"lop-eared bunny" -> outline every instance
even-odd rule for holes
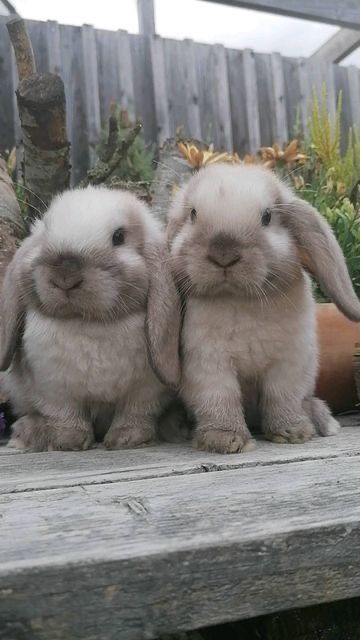
[[[196,418],[195,446],[201,449],[229,453],[243,450],[253,445],[245,417],[256,410],[266,437],[276,442],[301,443],[311,438],[315,432],[325,435],[337,433],[338,425],[323,402],[313,396],[318,364],[315,309],[310,280],[304,269],[315,275],[324,290],[349,319],[360,321],[360,304],[353,290],[342,253],[327,223],[316,210],[298,198],[268,170],[252,166],[213,165],[200,171],[177,194],[169,214],[168,235],[172,258],[172,268],[178,286],[186,302],[182,336],[183,376],[181,387],[183,396]]]
[[[12,445],[35,450],[62,449],[87,449],[93,441],[93,426],[97,419],[110,414],[112,421],[104,442],[109,449],[148,444],[154,437],[155,419],[162,409],[168,393],[166,385],[176,386],[179,376],[178,348],[179,308],[176,290],[168,267],[165,236],[146,206],[130,193],[102,188],[88,187],[67,192],[55,198],[42,221],[37,221],[30,235],[17,251],[6,273],[2,304],[3,313],[0,362],[4,383],[18,419],[13,428]]]

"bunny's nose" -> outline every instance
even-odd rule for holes
[[[53,266],[51,278],[51,283],[56,287],[65,291],[77,288],[82,284],[83,280],[80,262],[75,258],[64,258],[59,260],[57,264]]]
[[[226,234],[219,234],[210,241],[207,257],[207,260],[219,267],[226,268],[233,266],[241,260],[241,254],[238,241],[232,237]]]

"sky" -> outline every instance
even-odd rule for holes
[[[269,52],[276,51],[288,56],[300,57],[310,55],[330,37],[336,32],[337,28],[333,26],[220,5],[196,0],[155,0],[156,31],[161,36],[179,39],[188,38],[201,42],[220,43],[226,46],[242,49],[247,47],[259,52]],[[124,29],[134,33],[138,31],[136,0],[12,0],[18,12],[24,18],[39,20],[52,19],[64,24],[91,24],[97,28],[114,30]],[[357,64],[360,68],[360,48],[345,60],[343,64]]]

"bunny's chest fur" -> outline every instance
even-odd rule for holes
[[[50,397],[55,389],[58,398],[96,399],[102,402],[114,402],[136,382],[136,378],[144,375],[148,369],[146,347],[144,337],[144,313],[136,314],[121,321],[104,326],[97,324],[69,321],[54,321],[36,313],[28,314],[24,336],[24,347],[26,356],[31,365],[35,384]]]
[[[244,302],[231,298],[207,300],[190,299],[186,313],[183,330],[183,347],[186,365],[205,371],[217,363],[219,371],[231,368],[243,379],[261,376],[267,369],[275,364],[298,356],[299,352],[306,358],[308,352],[315,349],[315,330],[312,295],[310,291],[304,290],[304,299],[295,304],[290,301],[286,308],[282,311],[274,307]]]

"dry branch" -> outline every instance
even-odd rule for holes
[[[100,158],[94,167],[87,172],[87,176],[80,184],[81,188],[90,184],[97,185],[105,183],[123,159],[139,133],[142,127],[140,123],[138,123],[130,130],[125,138],[119,142],[114,149],[110,158],[105,162]],[[109,122],[109,135],[105,157],[107,158],[113,144],[114,133],[111,115]],[[116,137],[117,135],[117,128],[116,130]]]
[[[69,187],[70,179],[69,146],[66,131],[66,108],[64,87],[63,82],[59,76],[50,73],[40,74],[34,72],[35,68],[30,40],[23,20],[17,17],[10,20],[7,25],[14,49],[17,62],[20,81],[16,92],[23,137],[24,153],[23,174],[28,196],[29,210],[29,218],[35,218],[34,211],[42,212],[47,206],[54,195]]]

